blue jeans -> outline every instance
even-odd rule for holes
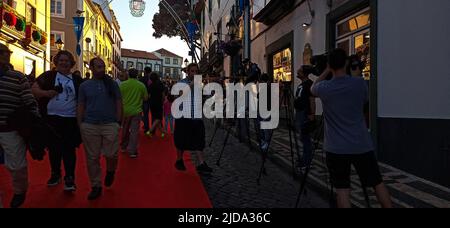
[[[300,141],[302,142],[303,146],[303,158],[299,153],[298,155],[299,161],[302,166],[308,166],[311,164],[312,160],[312,152],[313,148],[310,133],[306,131],[305,127],[306,127],[309,121],[308,116],[306,111],[296,111],[296,127],[300,134]]]
[[[170,132],[168,130],[169,124],[170,126],[171,133],[172,132],[174,132],[174,127],[173,129],[174,121],[173,117],[170,113],[169,115],[165,115],[164,120],[165,120],[164,123],[164,127],[166,132]]]
[[[150,108],[149,101],[144,101],[143,104],[143,108],[142,119],[144,126],[144,131],[146,132],[150,130],[149,121],[149,110]]]

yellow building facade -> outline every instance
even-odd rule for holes
[[[0,14],[2,17],[0,27],[1,34],[0,39],[0,43],[7,45],[13,53],[11,57],[11,62],[15,69],[27,75],[35,71],[35,75],[39,75],[50,68],[50,47],[49,43],[50,25],[50,0],[4,0],[0,2]]]
[[[95,4],[90,0],[83,0],[83,8],[85,19],[83,35],[83,58],[84,68],[83,66],[84,73],[89,72],[89,61],[93,58],[97,56],[96,51],[97,53],[96,44],[96,30],[98,14],[96,8]]]
[[[112,74],[113,57],[112,52],[113,54],[113,40],[111,36],[111,24],[107,18],[104,12],[103,6],[101,6],[96,3],[93,4],[96,6],[96,27],[95,31],[96,35],[95,34],[96,52],[95,50],[96,55],[104,60],[106,65],[106,70],[108,74]]]

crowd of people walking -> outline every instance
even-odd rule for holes
[[[28,186],[27,149],[31,154],[32,159],[43,160],[47,150],[50,167],[48,187],[54,187],[64,182],[64,191],[75,192],[77,188],[76,181],[77,148],[84,147],[87,169],[91,190],[87,197],[88,200],[96,200],[102,195],[103,187],[113,187],[119,160],[119,151],[133,159],[146,152],[139,147],[140,134],[146,135],[149,140],[160,133],[161,139],[172,134],[177,153],[174,168],[179,171],[186,171],[183,154],[187,151],[196,153],[199,163],[196,171],[209,173],[214,170],[205,162],[204,152],[205,146],[205,126],[203,118],[194,116],[194,110],[202,110],[203,98],[194,96],[194,76],[199,73],[199,66],[193,62],[185,68],[187,77],[178,82],[191,87],[188,103],[192,112],[190,116],[174,119],[171,109],[176,96],[171,95],[172,81],[162,80],[159,74],[146,67],[141,78],[137,69],[123,70],[116,80],[106,74],[105,61],[97,57],[90,60],[90,72],[83,76],[81,72],[72,70],[76,64],[74,56],[68,51],[59,51],[53,58],[54,68],[36,78],[32,77],[33,85],[29,83],[28,77],[15,70],[10,61],[11,52],[7,46],[0,44],[0,164],[4,163],[12,178],[13,195],[9,207],[18,208],[25,202]],[[322,101],[324,112],[324,148],[326,152],[331,184],[337,189],[337,203],[339,207],[350,207],[350,166],[354,165],[364,187],[373,187],[378,198],[383,207],[392,207],[390,197],[379,170],[372,142],[367,127],[367,86],[360,76],[364,65],[354,56],[349,58],[344,50],[337,49],[329,53],[328,60],[328,67],[315,82],[309,79],[308,67],[301,67],[296,74],[302,82],[296,89],[294,102],[296,125],[303,147],[303,154],[298,155],[298,168],[302,169],[311,166],[314,149],[311,140],[312,127],[316,114],[316,97]],[[261,75],[260,69],[246,72],[250,79],[266,83],[271,81],[266,73]],[[266,151],[271,137],[261,134],[260,146]],[[102,182],[103,173],[100,161],[103,154],[106,161],[105,177]],[[255,69],[250,62],[248,70]],[[258,76],[253,77],[251,72],[257,72]],[[327,81],[329,75],[334,76]]]
[[[64,182],[64,191],[75,192],[77,188],[76,179],[77,149],[83,145],[91,191],[86,198],[93,201],[101,196],[103,187],[109,187],[113,185],[118,164],[120,150],[135,160],[141,152],[139,146],[139,134],[145,134],[150,139],[160,133],[162,138],[173,134],[178,135],[174,142],[189,141],[190,135],[185,120],[175,125],[171,112],[171,107],[175,97],[169,93],[174,82],[161,79],[159,73],[152,71],[150,67],[145,68],[143,77],[139,77],[139,71],[135,69],[123,70],[116,80],[106,74],[105,62],[100,58],[93,58],[90,62],[90,72],[82,77],[81,72],[72,70],[76,64],[74,56],[68,51],[59,51],[53,59],[54,68],[37,77],[32,84],[22,73],[15,71],[10,62],[11,51],[4,45],[0,44],[0,162],[4,164],[11,175],[14,195],[9,206],[13,208],[19,207],[25,202],[28,186],[27,150],[29,150],[33,158],[44,159],[44,154],[47,150],[51,171],[46,185],[51,188]],[[200,120],[192,121],[197,126],[203,126],[196,138],[197,142],[203,142],[200,146],[192,147],[178,146],[178,155],[185,150],[201,150],[204,146],[204,127]],[[29,122],[18,124],[17,116],[27,116],[33,117],[39,124]],[[102,154],[106,161],[106,172],[104,180],[100,163]],[[202,159],[199,171],[212,171]],[[179,169],[183,157],[177,157],[175,168],[183,172],[186,167]],[[35,142],[29,138],[40,138],[39,144]],[[141,121],[143,128],[141,132]]]

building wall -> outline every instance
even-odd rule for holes
[[[263,71],[267,71],[268,59],[271,53],[267,53],[268,47],[276,45],[293,31],[293,70],[298,69],[303,63],[303,50],[306,43],[311,44],[314,55],[324,53],[329,45],[327,30],[327,17],[338,11],[348,11],[347,6],[356,2],[364,4],[370,2],[375,19],[370,27],[377,33],[370,36],[375,50],[373,62],[375,70],[372,79],[372,92],[375,105],[371,112],[374,117],[374,138],[377,142],[378,158],[383,162],[421,177],[446,186],[450,186],[450,180],[447,175],[450,171],[450,99],[450,65],[450,49],[449,45],[450,31],[448,26],[450,5],[449,1],[439,0],[432,2],[423,0],[359,1],[332,1],[333,5],[329,7],[326,0],[311,1],[311,6],[316,14],[308,30],[301,27],[302,23],[310,21],[307,4],[301,5],[274,25],[269,27],[254,22],[252,33],[252,61],[258,63]],[[294,85],[299,85],[297,79]],[[320,114],[320,104],[317,112]]]
[[[138,63],[142,63],[143,65],[143,69],[148,65],[146,64],[151,64],[152,70],[155,71],[155,65],[159,65],[160,67],[160,71],[157,72],[162,75],[163,71],[162,73],[163,66],[162,68],[162,62],[161,60],[147,59],[136,58],[126,57],[121,57],[121,61],[123,64],[124,69],[130,69],[127,64],[128,62],[132,62],[133,64],[134,65],[130,68],[134,68],[137,69],[137,65]],[[144,72],[140,72],[141,74]]]
[[[392,0],[378,2],[378,44],[378,92],[379,140],[379,159],[401,169],[437,183],[450,187],[450,179],[448,175],[450,171],[450,98],[450,50],[450,39],[449,20],[450,2],[445,0],[428,1],[424,0]]]
[[[450,119],[450,99],[442,99],[450,97],[450,46],[449,42],[450,38],[450,1],[444,0],[425,1],[421,0],[393,0],[379,3],[378,8],[378,55],[384,57],[378,59],[379,89],[379,105],[378,109],[380,117],[397,118],[444,119]],[[404,16],[399,16],[396,9],[401,9],[402,15],[413,15],[420,11],[420,17]]]
[[[84,75],[91,70],[89,68],[89,63],[91,59],[95,57],[96,48],[96,31],[95,26],[97,18],[96,14],[96,10],[95,7],[91,7],[94,6],[88,2],[90,2],[90,0],[83,0],[83,10],[85,11],[84,15],[86,19],[85,20],[83,35],[82,39],[83,41],[83,62],[84,66],[83,67],[83,71]],[[90,43],[86,42],[87,37],[88,38],[92,41]]]
[[[51,32],[63,32],[65,37],[61,40],[64,42],[64,49],[71,52],[74,55],[76,55],[76,40],[75,33],[73,27],[73,20],[72,18],[75,14],[77,7],[77,1],[69,0],[64,0],[64,18],[57,17],[51,16]],[[51,46],[51,57],[55,56],[58,51],[56,46]]]
[[[272,26],[267,26],[252,20],[252,50],[251,60],[259,65],[264,72],[267,72],[268,58],[271,53],[266,53],[266,47],[275,43],[284,36],[292,32],[294,33],[294,41],[292,45],[293,51],[293,74],[303,63],[303,53],[306,42],[312,45],[313,55],[319,54],[323,54],[326,50],[325,33],[326,35],[326,15],[329,10],[325,0],[320,0],[318,1],[311,1],[311,6],[314,10],[316,15],[312,22],[312,26],[306,29],[302,28],[303,23],[311,21],[311,17],[306,3],[304,3],[297,8],[291,13],[283,18],[280,22]],[[264,5],[264,0],[260,0],[255,3],[260,6]],[[295,87],[301,82],[297,79],[295,79]]]
[[[110,24],[109,22],[104,15],[102,11],[102,9],[99,5],[95,5],[95,9],[97,22],[97,26],[95,31],[96,33],[95,38],[96,36],[96,52],[95,50],[96,55],[104,60],[106,65],[106,70],[107,72],[112,71],[112,66],[111,68],[112,61],[111,57],[112,49],[112,44],[107,35],[110,29]]]
[[[235,0],[225,1],[221,1],[219,6],[218,1],[212,0],[210,1],[206,1],[206,7],[204,11],[205,15],[205,25],[203,33],[202,47],[207,53],[209,48],[215,40],[229,41],[228,31],[226,25],[230,19],[230,12],[233,5],[240,1]],[[231,75],[231,57],[225,56],[224,60],[222,76],[227,76]],[[220,30],[218,30],[218,25],[220,21],[222,25]],[[209,8],[211,8],[211,15],[209,12]]]
[[[114,41],[113,48],[113,67],[114,77],[116,77],[117,78],[121,69],[120,61],[121,55],[121,45],[122,39],[120,35],[120,29],[118,25],[118,23],[114,17],[112,26],[112,30],[111,30]]]
[[[182,77],[182,74],[181,69],[182,71],[183,58],[176,58],[163,55],[157,52],[153,52],[153,54],[154,54],[162,60],[162,77],[168,77],[177,79]],[[166,64],[165,60],[166,58],[170,58],[170,64]],[[173,59],[178,59],[178,64],[173,64]],[[166,75],[166,69],[168,69],[170,70],[170,74],[168,75]],[[177,71],[177,75],[174,74],[175,71]]]
[[[19,43],[26,35],[14,35],[6,28],[7,26],[4,21],[1,30],[0,42],[7,45],[13,52],[11,58],[11,62],[15,69],[25,74],[31,73],[32,67],[27,67],[29,62],[35,61],[35,71],[36,77],[50,68],[50,51],[49,47],[50,35],[50,0],[35,1],[15,0],[16,4],[15,11],[20,15],[24,17],[26,16],[26,5],[29,4],[36,8],[36,24],[37,28],[46,33],[47,39],[47,44],[41,45],[34,41],[31,41],[28,49],[24,49]],[[7,41],[11,41],[12,36],[18,41],[16,42],[8,44]]]
[[[113,37],[112,24],[106,17],[102,11],[101,7],[93,3],[93,0],[65,0],[65,13],[64,18],[56,17],[52,17],[52,31],[59,31],[64,32],[64,49],[72,52],[75,56],[78,63],[74,69],[82,71],[83,75],[90,71],[89,68],[89,60],[95,57],[100,57],[105,61],[107,72],[112,72],[112,76],[117,76],[118,69],[114,64],[114,50],[117,49],[116,54],[120,55],[120,47],[113,47],[113,43],[117,44],[116,40],[112,41],[108,38],[108,34]],[[80,41],[83,51],[82,56],[78,57],[76,55],[76,39],[73,24],[73,18],[76,14],[78,8],[83,9],[84,12],[85,22],[83,30],[83,35]],[[52,57],[59,51],[54,47],[52,47]],[[91,39],[90,43],[86,42],[86,37]],[[105,10],[109,12],[109,8]],[[119,61],[120,57],[117,58]]]
[[[311,44],[313,55],[322,54],[326,52],[326,16],[329,10],[325,0],[318,1],[311,1],[311,6],[315,12],[315,16],[310,27],[305,30],[301,25],[306,22],[311,22],[311,18],[308,7],[306,3],[302,4],[289,14],[283,18],[277,23],[271,26],[267,26],[261,23],[252,20],[251,41],[251,61],[259,65],[262,71],[266,73],[273,74],[268,67],[270,59],[269,58],[272,53],[267,53],[267,47],[278,44],[279,40],[293,32],[293,39],[291,43],[292,51],[292,76],[294,81],[293,88],[295,88],[302,82],[295,77],[297,69],[303,65],[303,55],[305,44]],[[264,6],[264,0],[255,1],[254,10],[258,11],[262,9],[259,6]],[[319,99],[316,100],[317,106],[316,114],[321,115],[323,110]],[[311,75],[310,78],[315,79],[315,76]],[[298,0],[295,5],[300,4]]]

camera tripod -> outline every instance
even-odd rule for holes
[[[254,150],[253,149],[251,142],[250,132],[249,121],[247,114],[244,119],[236,119],[232,122],[228,120],[228,124],[224,124],[223,127],[225,131],[226,129],[226,134],[219,157],[216,163],[217,166],[220,166],[222,157],[223,157],[224,151],[229,139],[230,135],[232,132],[234,127],[239,136],[241,136],[242,128],[242,124],[241,126],[242,120],[243,120],[246,127],[246,131],[248,142],[248,143],[250,150]],[[211,147],[216,135],[218,130],[221,126],[221,124],[220,123],[216,123],[215,129],[212,137],[209,144],[209,147]],[[240,142],[243,142],[242,141],[241,137],[239,137]],[[228,129],[227,127],[226,125],[228,125]]]
[[[310,173],[313,161],[319,149],[320,144],[323,139],[324,133],[324,117],[322,117],[318,125],[317,129],[313,135],[313,149],[311,158],[311,162],[307,165],[304,173],[302,179],[298,195],[296,201],[295,209],[296,208],[298,208],[300,202],[302,197],[305,193],[306,196],[306,187],[308,176]],[[368,208],[371,208],[370,199],[368,195],[366,186],[362,185],[361,187],[363,192],[366,203]],[[329,202],[330,206],[334,204],[334,188],[332,184],[331,185],[330,190],[329,194],[330,194]],[[322,158],[324,158],[324,152],[322,148]]]
[[[320,142],[323,136],[324,132],[324,125],[323,118],[321,118],[317,129],[315,133],[314,132],[313,143],[313,148],[312,153],[311,160],[306,167],[305,171],[303,175],[301,183],[299,192],[297,198],[295,208],[298,208],[302,195],[305,194],[306,196],[306,187],[307,181],[306,183],[309,174],[311,170],[311,168],[314,158],[316,155],[319,148]],[[331,196],[332,196],[333,190],[333,186],[331,186],[330,195]],[[334,198],[330,197],[330,206],[332,203],[333,199]]]
[[[299,147],[298,143],[294,117],[293,113],[294,111],[292,106],[293,102],[293,94],[289,84],[287,83],[283,85],[283,92],[280,104],[285,107],[285,117],[287,121],[287,126],[289,134],[290,150],[291,155],[292,169],[294,179],[296,175],[295,172],[294,149],[294,143],[297,155],[299,151]],[[257,179],[257,183],[259,184],[263,173],[266,174],[265,169],[265,163],[267,159],[268,153],[270,149],[270,144],[272,143],[274,131],[273,130],[270,134],[268,141],[268,144],[266,148],[262,148],[260,147],[262,155],[263,160],[261,166]],[[261,143],[261,139],[257,140]]]

